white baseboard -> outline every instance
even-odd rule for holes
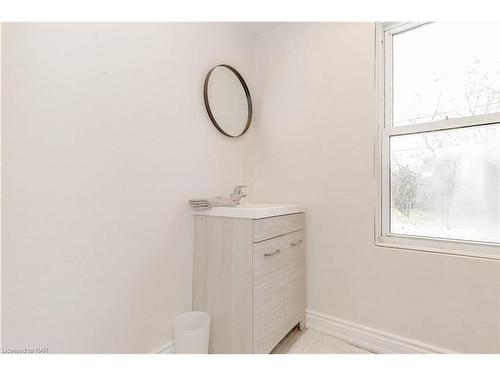
[[[340,339],[351,344],[372,352],[382,354],[441,354],[439,353],[453,354],[453,351],[392,334],[338,318],[312,310],[306,310],[306,327],[310,328]],[[175,341],[171,340],[153,352],[155,354],[175,354]]]
[[[356,346],[375,353],[386,354],[415,354],[420,353],[430,354],[445,353],[449,354],[453,353],[452,351],[385,332],[337,318],[311,310],[306,310],[306,327],[310,328],[335,337]]]
[[[174,340],[171,340],[153,352],[153,354],[174,354],[175,352],[175,345]]]

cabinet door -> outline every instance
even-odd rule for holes
[[[285,242],[284,246],[285,250],[284,254],[285,256],[285,330],[289,330],[300,321],[304,320],[306,298],[305,281],[305,244],[304,231],[303,230],[289,234],[284,237]]]
[[[285,327],[285,260],[284,247],[288,243],[284,241],[284,237],[273,238],[254,245],[253,258],[253,353],[269,353],[278,343],[284,335]]]

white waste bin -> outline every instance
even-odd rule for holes
[[[192,311],[177,316],[174,323],[175,349],[175,353],[186,354],[208,354],[209,344],[209,333],[211,318],[209,314],[199,311]]]

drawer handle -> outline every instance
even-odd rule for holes
[[[282,251],[279,249],[274,250],[272,253],[265,253],[264,255],[265,257],[269,257],[280,253]]]
[[[296,242],[291,242],[291,246],[296,246],[301,244],[302,242],[303,244],[303,240],[299,240]]]

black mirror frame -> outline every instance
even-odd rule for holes
[[[236,69],[229,65],[225,64],[219,64],[212,68],[207,74],[204,83],[203,93],[205,106],[209,117],[211,121],[218,131],[228,137],[235,138],[240,137],[246,133],[249,128],[251,123],[253,110],[251,96],[247,85],[240,73]],[[245,127],[242,132],[238,135],[232,135],[227,133],[220,127],[215,118],[210,108],[209,100],[208,95],[208,85],[210,77],[212,73],[217,67],[224,67],[230,70],[234,74],[235,74],[244,89],[247,101],[248,110],[247,121]]]

